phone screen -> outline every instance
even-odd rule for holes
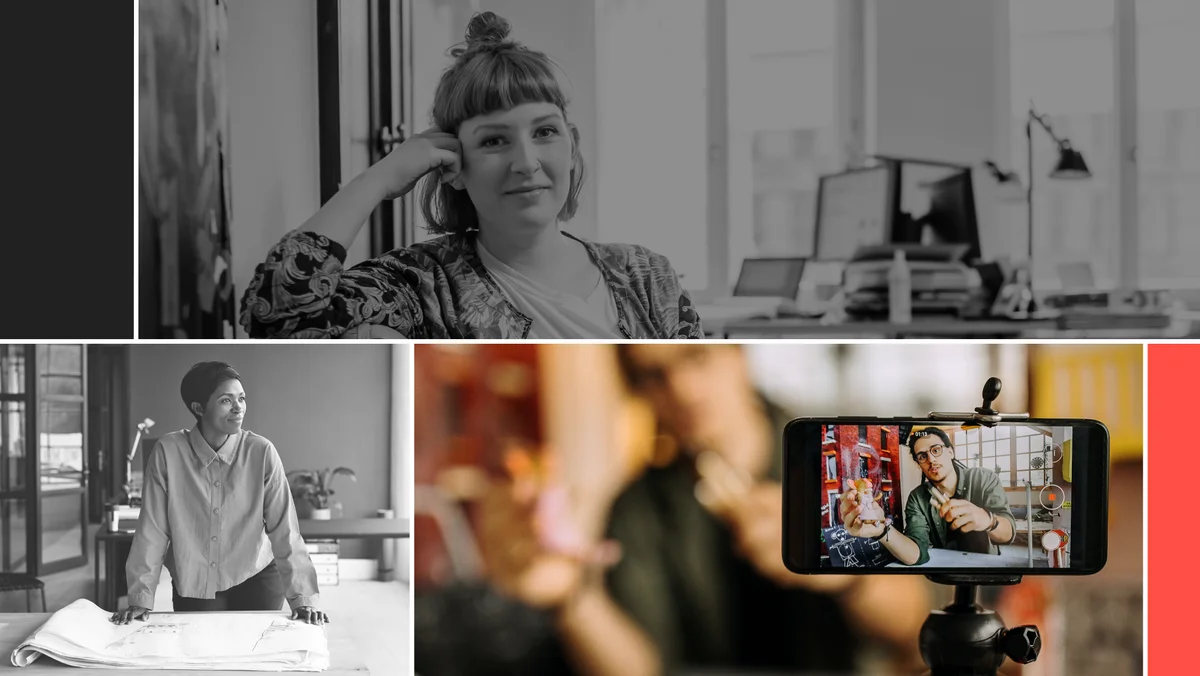
[[[893,423],[842,418],[833,420],[797,420],[785,432],[786,460],[785,499],[785,560],[795,572],[819,570],[902,572],[971,571],[1064,574],[1095,572],[1104,562],[1107,480],[1107,430],[1094,421],[1021,421],[985,426],[975,423],[899,420]]]

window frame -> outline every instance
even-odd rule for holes
[[[707,26],[708,83],[707,138],[709,147],[706,238],[708,271],[706,288],[687,288],[696,302],[703,303],[729,294],[738,271],[730,268],[728,251],[731,232],[729,209],[729,145],[727,18],[729,0],[706,0]],[[840,0],[836,4],[835,69],[836,97],[835,110],[836,129],[835,134],[839,163],[844,164],[863,155],[867,138],[865,0]]]
[[[37,576],[55,573],[86,565],[90,555],[88,545],[89,527],[88,489],[90,478],[89,455],[91,436],[89,425],[89,357],[87,345],[65,344],[80,349],[81,359],[78,376],[81,380],[82,394],[49,394],[44,391],[42,379],[50,370],[42,370],[39,354],[58,344],[10,346],[22,349],[24,364],[24,391],[17,393],[0,393],[0,401],[22,404],[25,429],[23,444],[25,467],[21,469],[25,485],[18,488],[0,485],[0,512],[4,512],[1,525],[6,543],[11,533],[9,504],[20,500],[25,513],[24,526],[25,532],[24,571],[14,565],[8,547],[0,555],[0,570]],[[42,403],[60,402],[80,404],[81,455],[82,467],[79,485],[55,490],[44,485],[43,444],[45,418],[42,414]],[[61,497],[79,499],[79,554],[49,561],[44,540],[45,499],[55,499]]]
[[[413,117],[412,0],[368,0],[364,3],[343,4],[340,0],[316,0],[317,23],[318,125],[320,204],[324,205],[342,186],[384,157],[384,128],[397,132],[399,141],[411,134]],[[375,258],[398,247],[415,244],[415,197],[410,195],[398,200],[386,200],[375,208],[367,220],[365,231],[348,253],[348,264],[364,259]]]
[[[1137,0],[1114,0],[1114,12],[1112,33],[1114,61],[1114,108],[1115,130],[1118,164],[1116,168],[1119,252],[1117,252],[1117,276],[1115,281],[1119,289],[1140,289],[1155,286],[1143,273],[1141,259],[1138,147],[1139,143],[1138,46]],[[1173,287],[1178,290],[1200,289],[1200,276],[1192,279],[1173,280]],[[1012,45],[1011,25],[1005,22],[1002,28],[1008,38],[1000,43],[1009,51]],[[1010,0],[1003,0],[1007,11],[1011,6]],[[1007,98],[1011,99],[1012,93],[1010,88]],[[1007,82],[999,84],[1009,87]]]
[[[1136,0],[1114,0],[1114,50],[1115,68],[1114,105],[1118,155],[1117,179],[1118,183],[1118,236],[1121,246],[1118,256],[1118,284],[1120,288],[1141,288],[1143,283],[1139,269],[1141,253],[1138,222],[1140,209],[1139,198],[1137,155],[1138,128],[1137,47]]]
[[[1119,164],[1116,168],[1119,212],[1118,237],[1120,244],[1116,282],[1119,288],[1145,288],[1151,280],[1144,279],[1140,264],[1138,163],[1137,32],[1136,0],[1114,0],[1113,45],[1114,59],[1114,106]],[[730,234],[729,213],[729,147],[727,51],[725,25],[729,0],[706,0],[708,15],[709,84],[708,137],[709,146],[707,247],[708,255],[708,283],[705,289],[689,289],[699,303],[727,294],[736,275],[725,255]],[[838,3],[835,68],[837,93],[838,146],[843,164],[863,155],[871,145],[875,124],[866,65],[874,36],[868,35],[867,0],[848,0]],[[1013,94],[1009,75],[1012,43],[1011,26],[1007,21],[998,21],[997,29],[1006,38],[997,42],[1003,52],[996,55],[996,84],[1005,113],[999,116],[996,143],[999,153],[1011,152],[1012,144],[1022,142],[1009,132],[1008,112]],[[1174,285],[1181,289],[1200,288],[1200,277]],[[1009,17],[1010,0],[1002,0],[1002,16]]]

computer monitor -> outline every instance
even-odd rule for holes
[[[749,258],[744,261],[733,293],[734,297],[763,297],[795,299],[805,265],[805,258]]]
[[[897,202],[897,188],[893,171],[887,164],[882,166],[860,169],[820,177],[818,190],[816,222],[816,258],[823,260],[849,260],[859,247],[887,244],[891,242]]]
[[[936,244],[959,244],[968,246],[963,258],[966,262],[978,260],[981,256],[979,231],[971,170],[965,169],[924,185],[929,191],[929,211],[921,220],[922,242]],[[925,234],[932,235],[932,241],[928,238]]]

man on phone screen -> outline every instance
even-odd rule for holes
[[[853,536],[870,538],[881,543],[901,562],[907,565],[920,565],[929,561],[929,549],[934,548],[999,555],[999,545],[1011,543],[1015,536],[1015,521],[999,478],[991,470],[968,467],[956,459],[954,446],[949,435],[940,428],[928,427],[911,433],[907,445],[924,476],[923,482],[911,491],[906,502],[904,532],[885,522],[865,524],[861,518],[864,506],[858,506],[855,488],[850,485],[840,500],[840,515],[847,531]]]

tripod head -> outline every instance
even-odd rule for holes
[[[922,626],[919,637],[919,648],[932,676],[994,676],[1006,656],[1017,663],[1026,664],[1036,660],[1041,650],[1041,635],[1037,626],[1025,625],[1008,629],[995,611],[981,607],[977,602],[978,585],[1010,585],[1019,583],[1021,576],[959,575],[929,575],[928,579],[940,584],[954,585],[954,601],[940,610],[932,610]]]
[[[996,410],[992,407],[994,402],[998,397],[1002,388],[1002,381],[996,377],[990,377],[985,383],[982,393],[982,406],[975,408],[973,412],[929,412],[929,418],[936,420],[974,422],[989,427],[1006,420],[1024,420],[1029,418],[1030,414],[1026,412],[1018,413],[1003,413]]]
[[[1021,575],[987,574],[966,574],[941,574],[925,576],[933,582],[955,587],[954,601],[940,610],[932,610],[921,628],[919,640],[920,652],[932,676],[994,676],[1006,656],[1016,662],[1024,664],[1035,661],[1041,649],[1041,636],[1037,626],[1027,625],[1007,629],[997,612],[978,606],[978,587],[982,585],[1005,586],[1019,584]],[[1004,420],[1021,420],[1030,418],[1029,413],[1000,413],[992,407],[1002,388],[1001,379],[992,376],[985,383],[982,394],[983,403],[971,413],[947,412],[931,412],[928,418],[936,420],[974,422],[990,427]]]

